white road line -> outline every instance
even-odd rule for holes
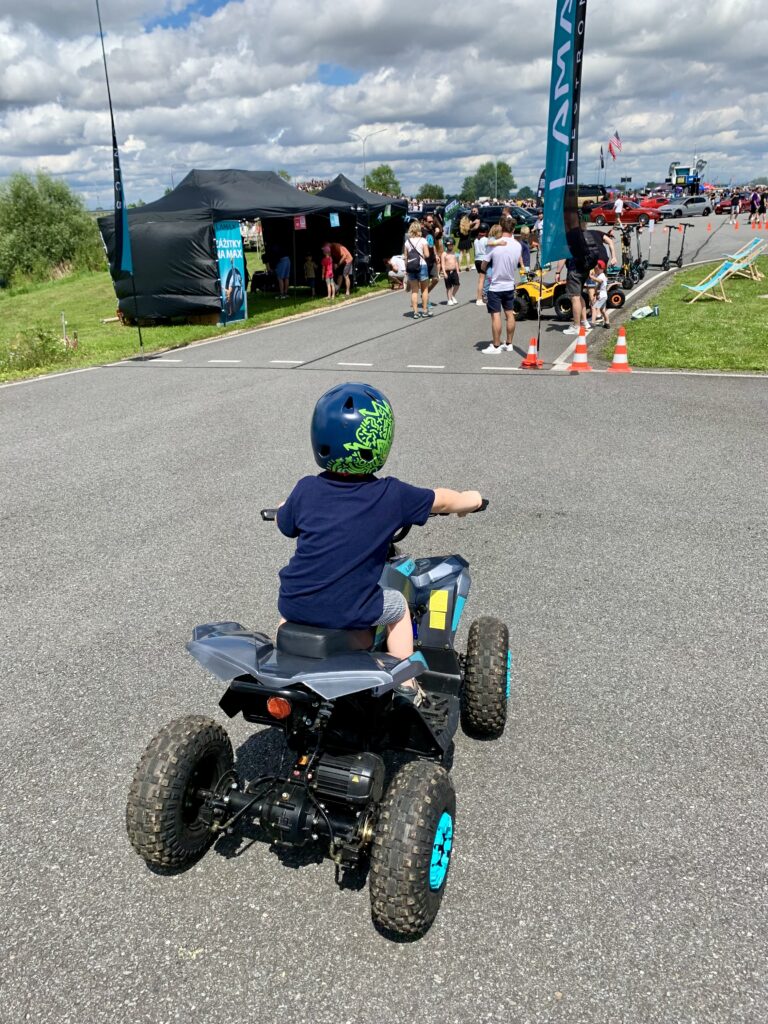
[[[300,365],[305,361],[302,360],[290,360],[278,359],[274,359],[269,361],[272,364]]]
[[[5,382],[0,384],[0,388],[4,388],[34,383],[42,381],[54,380],[58,378],[79,373],[87,372],[99,368],[95,366],[90,367],[85,367],[53,374],[45,374],[40,376],[22,380]]]
[[[337,364],[338,366],[361,367],[372,367],[374,364],[367,362],[338,362]]]
[[[174,363],[172,364],[182,363],[182,359],[154,357],[153,357],[146,361],[153,363]]]
[[[518,367],[494,366],[482,366],[481,369],[486,370],[497,370],[511,372],[516,372],[521,369]]]
[[[444,369],[446,365],[438,365],[416,364],[408,364],[406,368],[423,369]]]
[[[226,364],[238,364],[242,362],[241,360],[237,359],[209,359],[207,363]]]

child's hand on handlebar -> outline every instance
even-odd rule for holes
[[[457,511],[457,516],[462,518],[471,512],[475,512],[481,508],[483,501],[481,494],[477,491],[467,491],[461,493],[465,497],[474,499],[473,508],[462,511]]]
[[[446,488],[435,488],[435,500],[432,509],[433,513],[442,514],[454,513],[462,517],[477,510],[482,506],[483,500],[479,492],[474,490],[465,491],[461,492]]]

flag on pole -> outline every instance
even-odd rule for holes
[[[604,151],[602,146],[601,145],[600,154],[600,169],[604,169],[605,165],[604,160]]]
[[[133,267],[126,205],[124,195],[114,121],[112,127],[114,198],[115,254],[114,259],[115,269],[133,275]]]
[[[616,160],[617,153],[621,153],[623,146],[617,130],[615,130],[608,143],[608,150],[614,161]]]
[[[573,247],[579,245],[580,228],[577,198],[579,109],[587,0],[557,0],[556,7],[549,108],[545,178],[544,220],[540,258],[542,265],[573,255]]]
[[[133,274],[133,266],[127,215],[116,134],[104,43],[103,31],[98,0],[96,0],[96,5],[105,75],[110,115],[112,142],[114,193],[114,247],[113,270]]]

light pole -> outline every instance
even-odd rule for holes
[[[354,132],[349,132],[350,135],[362,142],[363,172],[363,180],[362,182],[363,188],[366,188],[366,163],[365,148],[367,139],[374,135],[379,134],[388,130],[386,127],[375,131],[360,135]]]

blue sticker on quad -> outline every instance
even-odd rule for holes
[[[466,597],[459,595],[456,599],[451,629],[454,633],[457,630],[461,617],[466,601]]]
[[[438,891],[442,886],[446,877],[450,861],[453,839],[453,823],[451,813],[444,811],[438,823],[434,837],[430,868],[429,882],[431,891]]]
[[[506,687],[505,694],[507,699],[509,699],[511,691],[512,658],[512,654],[511,649],[508,649],[507,659],[506,680]]]
[[[415,563],[413,559],[408,559],[407,561],[399,565],[395,566],[396,570],[402,574],[407,577],[411,575],[415,568]]]

